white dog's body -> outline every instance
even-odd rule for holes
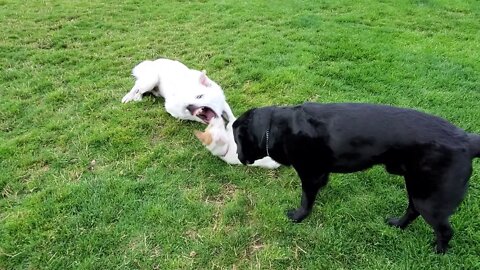
[[[199,137],[210,152],[230,164],[241,164],[236,153],[237,147],[233,137],[232,125],[235,119],[234,115],[227,102],[223,91],[219,85],[207,77],[204,71],[193,70],[178,61],[166,59],[158,59],[154,61],[145,60],[133,68],[132,73],[136,79],[135,84],[129,93],[123,97],[122,102],[125,103],[132,101],[140,101],[145,93],[149,92],[158,97],[162,96],[165,100],[165,108],[168,113],[174,117],[180,119],[198,121],[204,123],[209,124],[205,132],[201,132],[204,136],[206,140],[210,140],[208,143]],[[268,168],[278,168],[280,165],[268,157],[256,161],[253,165]],[[222,116],[226,117],[229,123],[226,128]]]
[[[233,114],[225,98],[223,91],[219,85],[207,77],[204,71],[193,70],[178,61],[166,59],[158,59],[154,61],[146,60],[137,65],[131,72],[136,79],[135,84],[129,93],[123,97],[122,102],[137,101],[141,100],[143,94],[150,92],[155,96],[162,96],[165,100],[165,108],[167,112],[175,118],[187,120],[193,120],[208,124],[213,117],[221,117],[223,113],[229,119],[234,119]],[[195,110],[186,108],[192,105]]]
[[[225,128],[223,119],[220,117],[212,118],[205,132],[195,131],[195,135],[212,154],[220,158],[229,164],[240,165],[242,164],[238,158],[237,151],[237,146],[234,140],[232,125],[235,119],[236,118],[232,118]],[[265,157],[256,161],[251,165],[272,169],[278,168],[280,164],[276,162],[269,157]]]

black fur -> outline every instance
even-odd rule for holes
[[[311,212],[317,193],[328,181],[329,173],[348,173],[366,169],[376,164],[383,164],[389,173],[401,175],[405,178],[409,204],[403,217],[389,219],[387,223],[403,229],[420,215],[432,226],[436,235],[436,251],[442,254],[446,251],[453,232],[448,220],[463,199],[472,170],[472,159],[480,156],[480,136],[467,133],[441,118],[413,110],[372,104],[323,104],[307,103],[302,105],[290,107],[268,107],[251,109],[238,118],[233,125],[234,138],[238,146],[238,156],[242,163],[249,164],[267,155],[267,148],[270,156],[277,162],[294,167],[300,177],[302,186],[301,207],[288,212],[288,217],[296,222],[301,222]]]

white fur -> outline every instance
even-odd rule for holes
[[[209,145],[205,145],[208,150],[214,155],[217,156],[226,162],[230,164],[242,164],[238,158],[237,151],[237,146],[234,140],[232,125],[235,119],[236,118],[232,118],[229,122],[225,128],[223,119],[221,117],[217,117],[212,119],[209,124],[205,132],[209,133],[212,138],[212,141]],[[255,161],[251,166],[257,166],[272,169],[277,169],[280,165],[268,156],[261,159]]]
[[[125,103],[132,101],[140,101],[146,92],[150,92],[157,97],[162,96],[165,100],[165,108],[167,112],[175,118],[203,122],[200,118],[191,114],[186,106],[193,105],[200,107],[203,106],[209,106],[220,118],[223,113],[226,113],[229,119],[234,119],[233,114],[227,102],[222,89],[218,84],[208,78],[205,73],[194,69],[190,69],[179,61],[164,59],[158,59],[154,61],[146,60],[134,67],[132,74],[136,79],[135,84],[129,93],[123,97],[122,102]]]

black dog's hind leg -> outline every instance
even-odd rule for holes
[[[421,215],[425,220],[433,229],[436,237],[435,241],[436,247],[436,253],[442,254],[446,252],[449,247],[449,242],[453,236],[453,230],[448,220],[450,215],[448,212],[432,211],[434,212],[426,211],[420,211]]]
[[[452,239],[453,235],[453,230],[448,220],[448,219],[438,221],[433,227],[436,235],[436,253],[443,254],[445,253],[450,246],[449,245],[449,241]]]
[[[398,218],[389,218],[387,221],[388,224],[392,226],[397,227],[401,229],[404,229],[413,221],[419,216],[419,212],[415,209],[415,207],[409,195],[409,203],[405,213],[402,217]]]
[[[420,214],[433,229],[435,233],[436,252],[442,254],[446,252],[449,247],[449,242],[452,238],[453,234],[453,230],[449,222],[449,218],[457,208],[463,199],[466,192],[468,180],[472,172],[471,161],[468,157],[462,159],[462,156],[455,156],[451,164],[443,170],[443,176],[438,176],[434,175],[429,177],[424,177],[423,182],[440,183],[431,189],[432,193],[426,198],[412,196],[412,200],[416,208]]]
[[[324,173],[319,175],[303,174],[299,173],[299,177],[300,175],[302,185],[302,189],[301,204],[299,208],[290,210],[287,212],[287,216],[294,222],[300,222],[307,217],[310,213],[312,209],[318,192],[320,188],[326,185],[328,181],[328,173]]]
[[[411,186],[415,182],[411,183],[413,179],[410,179],[410,177],[405,177],[407,191],[408,199],[408,206],[403,216],[398,218],[393,217],[388,219],[386,223],[390,225],[402,229],[404,229],[419,216],[419,213],[415,207],[415,206],[412,200],[412,196],[411,193],[413,188]]]

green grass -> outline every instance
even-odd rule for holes
[[[380,167],[354,174],[334,175],[329,184],[320,194],[313,214],[301,224],[293,224],[286,219],[285,211],[299,204],[300,190],[298,177],[290,167],[274,171],[229,165],[210,155],[193,136],[193,130],[204,128],[201,124],[176,120],[166,113],[161,99],[147,98],[138,103],[120,104],[121,97],[132,87],[131,69],[142,60],[163,57],[178,59],[190,67],[207,70],[210,77],[222,86],[236,115],[254,106],[297,104],[306,101],[383,103],[413,108],[444,117],[468,131],[480,133],[480,6],[478,1],[333,1],[108,1],[24,1],[0,0],[0,261],[0,269],[250,269],[480,269],[480,161],[475,162],[468,195],[452,219],[455,232],[451,249],[446,256],[435,255],[430,243],[433,239],[432,229],[420,218],[404,231],[388,227],[384,222],[385,217],[401,214],[407,205],[403,179],[388,174]]]

